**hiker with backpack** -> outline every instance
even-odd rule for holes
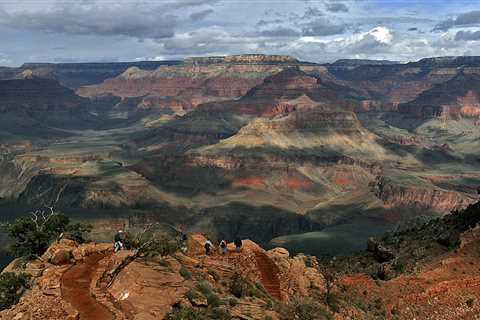
[[[119,230],[116,234],[114,238],[114,251],[115,253],[119,251],[124,249],[124,243],[126,236],[123,230]]]
[[[226,254],[227,252],[227,241],[225,240],[221,240],[220,245],[221,252],[222,254]]]
[[[211,250],[213,246],[214,245],[210,242],[211,241],[207,239],[204,245],[205,251],[205,253],[208,257],[211,254]]]
[[[242,241],[241,239],[237,237],[234,241],[235,246],[236,248],[236,252],[239,253],[240,253],[242,246]]]

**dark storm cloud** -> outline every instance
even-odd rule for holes
[[[449,19],[442,22],[438,24],[434,27],[433,31],[446,31],[451,28],[454,27],[475,25],[480,24],[480,10],[474,10],[476,11],[472,11],[465,13],[461,14],[454,19]]]
[[[408,31],[418,31],[418,28],[414,27],[410,28],[409,27]]]
[[[51,33],[79,35],[120,36],[139,38],[159,39],[173,37],[177,24],[177,15],[179,11],[215,3],[219,0],[198,0],[154,1],[127,1],[120,3],[102,0],[86,0],[77,2],[56,0],[45,0],[38,7],[34,1],[18,0],[18,5],[7,11],[8,4],[0,4],[0,25],[22,30],[30,30]],[[201,20],[214,10],[207,9],[190,15],[193,20]]]
[[[348,12],[349,10],[347,6],[343,3],[328,3],[326,6],[326,10],[330,12],[335,12],[333,13],[342,12]]]
[[[340,34],[344,33],[347,29],[347,25],[342,23],[338,24],[331,22],[328,18],[321,17],[303,25],[302,32],[304,36],[326,36]]]
[[[21,29],[32,30],[53,33],[80,35],[94,35],[109,36],[118,35],[142,38],[165,38],[173,36],[176,23],[176,16],[169,14],[164,15],[161,7],[152,8],[149,12],[140,10],[133,11],[123,7],[118,7],[104,8],[101,10],[94,5],[89,7],[83,6],[75,6],[63,5],[49,11],[30,12],[26,11],[0,15],[0,24],[6,26]]]
[[[458,41],[476,41],[480,40],[480,31],[474,31],[476,32],[468,31],[458,31],[455,36],[455,40]]]
[[[204,19],[206,17],[214,12],[215,11],[211,9],[207,9],[202,11],[193,13],[190,16],[190,18],[195,21],[200,21]]]

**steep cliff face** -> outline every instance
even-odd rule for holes
[[[375,195],[381,199],[387,207],[414,207],[427,209],[431,209],[442,212],[449,212],[453,210],[458,210],[466,208],[470,204],[477,202],[479,198],[467,194],[454,191],[445,190],[438,188],[423,186],[424,187],[412,185],[410,186],[397,184],[385,177],[378,177],[373,188]]]
[[[432,88],[436,85],[450,80],[466,71],[471,74],[479,74],[478,59],[463,59],[459,57],[454,57],[445,59],[434,58],[406,64],[384,64],[380,65],[364,64],[366,65],[333,64],[327,66],[329,72],[335,76],[337,80],[358,90],[371,99],[381,101],[385,108],[390,109],[404,103],[414,100],[423,92]]]
[[[34,76],[43,78],[54,79],[63,85],[70,88],[75,89],[82,86],[96,84],[100,83],[107,79],[115,77],[119,75],[130,67],[137,67],[146,70],[153,70],[163,65],[172,65],[179,64],[181,61],[139,61],[139,62],[83,63],[26,63],[18,68],[11,68],[0,73],[0,78],[5,79],[12,79],[21,77],[22,73],[29,72]]]
[[[478,74],[462,73],[446,82],[438,85],[429,90],[425,91],[414,100],[408,103],[399,106],[399,112],[405,117],[413,118],[423,120],[434,118],[446,120],[458,120],[462,118],[478,118],[480,115],[480,104],[478,88],[480,84],[480,78]]]
[[[54,80],[33,77],[24,79],[6,80],[0,81],[0,110],[2,129],[8,132],[14,132],[21,135],[28,136],[36,136],[37,132],[44,130],[43,135],[55,135],[55,130],[47,127],[68,128],[73,128],[93,126],[99,123],[97,117],[91,114],[88,109],[89,104],[89,100],[78,96],[70,89],[64,87]]]
[[[176,96],[180,95],[187,99],[193,96],[211,96],[219,98],[233,98],[242,96],[251,88],[261,83],[264,78],[281,70],[282,66],[277,64],[265,65],[258,63],[242,63],[240,59],[237,64],[224,61],[213,64],[207,63],[187,63],[176,66],[165,66],[152,71],[147,71],[132,67],[116,78],[110,79],[99,85],[82,88],[78,91],[80,95],[87,96],[109,93],[122,97],[129,96],[143,96],[147,95],[168,96]]]

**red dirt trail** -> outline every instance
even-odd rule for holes
[[[263,252],[255,251],[255,258],[262,278],[261,281],[262,284],[266,290],[270,295],[272,297],[278,300],[282,300],[282,296],[280,286],[280,281],[278,275],[278,268],[270,258]]]
[[[113,314],[93,297],[91,293],[90,286],[93,276],[96,271],[99,261],[105,256],[101,254],[93,254],[88,256],[83,263],[75,265],[65,272],[62,278],[61,289],[63,298],[68,302],[79,312],[79,320],[113,320],[114,318]]]

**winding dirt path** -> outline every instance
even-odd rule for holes
[[[74,265],[64,273],[61,283],[61,287],[62,297],[78,311],[80,320],[113,320],[114,316],[107,308],[94,299],[91,293],[90,285],[98,266],[100,260],[106,256],[99,253],[88,256],[83,263]]]
[[[270,296],[278,300],[282,300],[282,296],[281,292],[280,281],[278,275],[278,268],[272,260],[263,252],[259,251],[255,251],[255,258],[260,272],[262,277],[261,282],[264,287]]]

